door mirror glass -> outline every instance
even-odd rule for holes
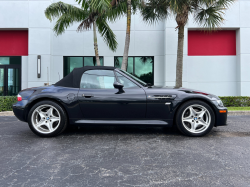
[[[122,89],[124,86],[124,85],[118,82],[116,82],[113,84],[114,88],[118,89]]]

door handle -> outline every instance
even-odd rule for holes
[[[90,98],[94,96],[91,94],[83,94],[82,96],[86,98]]]

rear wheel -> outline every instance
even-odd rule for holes
[[[32,107],[28,115],[28,121],[30,129],[37,135],[43,137],[51,137],[56,136],[63,132],[67,126],[67,116],[65,112],[61,106],[54,102],[52,101],[47,100],[39,102]]]
[[[211,107],[206,103],[202,101],[197,100],[193,100],[185,103],[181,106],[177,112],[176,119],[176,123],[179,130],[184,134],[188,136],[197,136],[195,137],[203,136],[209,133],[212,129],[214,125],[215,121],[215,116],[213,111]]]

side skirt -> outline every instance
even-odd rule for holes
[[[159,126],[172,126],[172,120],[165,121],[161,120],[78,120],[74,122],[75,125],[79,125],[81,124],[85,125],[86,124],[95,125],[99,124],[97,125],[142,125]]]

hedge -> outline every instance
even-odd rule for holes
[[[244,96],[227,96],[223,97],[220,97],[220,98],[222,101],[224,105],[224,106],[229,107],[250,107],[250,97]]]
[[[224,106],[229,107],[250,107],[250,97],[242,96],[227,96],[223,97],[220,97],[224,105]],[[16,102],[17,102],[17,100],[16,96],[0,96],[0,112],[5,111],[11,111],[12,109],[12,104]]]
[[[0,96],[0,112],[5,111],[12,111],[12,103],[13,105],[16,101],[17,103],[17,97],[15,96]]]

